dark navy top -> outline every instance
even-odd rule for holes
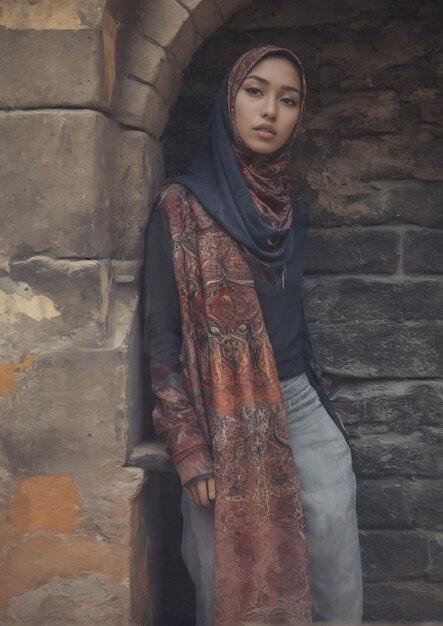
[[[179,355],[182,341],[181,326],[181,317],[172,258],[172,244],[166,212],[154,209],[146,231],[145,252],[145,288],[149,288],[149,329],[146,322],[144,337],[145,349],[153,361],[167,365],[175,371],[180,371]],[[302,373],[305,369],[302,351],[302,341],[303,327],[301,293],[303,270],[303,255],[306,227],[306,207],[302,202],[298,203],[299,215],[293,213],[294,243],[292,254],[287,264],[284,281],[284,290],[268,283],[254,280],[255,287],[262,309],[280,380],[288,379]]]

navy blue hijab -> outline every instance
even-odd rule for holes
[[[225,76],[215,102],[198,152],[191,164],[183,173],[171,180],[186,187],[193,193],[209,215],[234,239],[240,243],[259,263],[265,270],[265,276],[277,283],[293,250],[292,211],[298,212],[298,200],[291,195],[291,186],[287,174],[291,145],[299,127],[304,107],[306,87],[303,69],[299,60],[291,51],[273,46],[264,46],[247,52],[236,61],[230,73]],[[290,58],[297,68],[301,77],[302,89],[300,116],[292,134],[287,143],[275,153],[264,155],[253,152],[243,144],[237,132],[233,112],[233,104],[237,91],[250,69],[266,55],[276,52]],[[280,214],[280,223],[276,226],[267,220],[267,214],[272,214],[272,206],[268,208],[269,199],[273,199],[272,192],[274,184],[281,193],[283,180],[286,201]],[[254,185],[256,177],[259,182],[264,181],[264,185]],[[260,202],[260,190],[266,193]],[[248,181],[245,176],[243,167],[247,168]]]

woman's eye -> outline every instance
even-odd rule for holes
[[[282,98],[282,101],[286,104],[293,106],[298,105],[298,102],[297,102],[291,98],[287,98]]]
[[[253,95],[257,95],[262,93],[260,89],[256,87],[249,87],[245,89],[249,94]]]

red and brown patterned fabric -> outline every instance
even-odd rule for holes
[[[170,185],[164,190],[157,209],[167,211],[174,248],[173,258],[183,324],[182,372],[184,380],[174,373],[153,372],[153,389],[159,399],[154,410],[154,425],[158,434],[167,433],[169,450],[184,483],[194,476],[214,470],[216,478],[214,600],[215,626],[232,626],[240,621],[271,622],[292,618],[302,621],[311,621],[310,587],[306,541],[298,481],[287,431],[285,410],[274,359],[250,270],[238,246],[205,211],[192,194],[180,185]]]
[[[290,157],[290,149],[300,129],[305,112],[307,91],[306,79],[303,67],[298,57],[290,50],[270,45],[266,45],[250,50],[237,59],[230,73],[227,88],[228,117],[232,139],[232,145],[236,161],[247,183],[257,211],[263,220],[284,232],[290,228],[292,216],[291,205],[291,182],[288,176],[288,169]],[[298,69],[301,83],[300,114],[293,131],[287,142],[278,151],[268,155],[263,155],[252,151],[245,145],[240,136],[236,124],[234,111],[236,95],[242,83],[253,67],[267,55],[273,52],[283,54],[293,62]]]

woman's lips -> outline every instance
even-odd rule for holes
[[[271,139],[275,137],[276,135],[275,133],[269,130],[262,128],[257,128],[253,130],[256,132],[259,137],[260,137],[264,139]]]

